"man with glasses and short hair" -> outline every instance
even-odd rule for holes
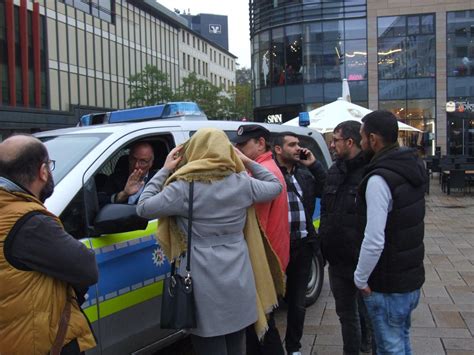
[[[0,143],[0,332],[0,353],[5,354],[81,354],[97,345],[86,316],[81,312],[80,306],[89,287],[98,281],[98,271],[94,252],[66,232],[58,218],[45,208],[44,203],[54,190],[52,171],[55,166],[54,161],[49,159],[47,150],[43,143],[33,136],[25,135],[16,135]]]
[[[154,154],[153,147],[148,142],[137,142],[130,148],[130,152],[128,158],[128,171],[120,170],[116,171],[109,177],[104,189],[107,196],[110,196],[105,200],[108,203],[136,204],[143,190],[145,183],[154,175],[150,172],[154,159]]]
[[[323,255],[329,264],[328,268],[330,285],[335,301],[336,312],[340,320],[342,333],[344,354],[359,354],[359,351],[367,352],[371,350],[370,332],[367,326],[363,302],[359,302],[359,292],[353,281],[353,276],[357,263],[363,235],[360,225],[365,225],[365,219],[356,213],[356,197],[358,186],[363,178],[367,160],[361,151],[360,142],[360,123],[356,121],[346,121],[341,123],[334,129],[330,149],[335,161],[329,170],[321,202],[321,220],[319,232],[321,237]]]

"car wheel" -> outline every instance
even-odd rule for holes
[[[305,303],[307,308],[308,307],[314,304],[320,295],[324,279],[324,262],[321,253],[317,252],[313,257],[311,267],[310,275],[307,287]]]

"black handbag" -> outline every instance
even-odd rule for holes
[[[160,323],[161,329],[171,329],[196,328],[196,317],[194,296],[193,287],[193,281],[191,277],[190,265],[191,251],[192,218],[194,181],[189,184],[189,201],[188,224],[187,242],[186,265],[186,276],[177,275],[176,271],[175,260],[171,264],[171,269],[170,276],[165,279],[164,284],[162,298]]]

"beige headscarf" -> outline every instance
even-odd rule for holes
[[[165,186],[177,180],[209,182],[218,181],[233,173],[243,172],[245,168],[241,160],[236,154],[227,136],[223,131],[211,128],[204,128],[197,131],[187,143],[183,146],[184,156],[177,169],[166,181]],[[248,248],[256,285],[257,295],[257,305],[258,319],[255,325],[257,336],[261,339],[268,328],[267,320],[265,315],[271,312],[278,304],[277,294],[283,295],[285,291],[284,279],[280,264],[265,235],[259,226],[254,208],[252,207],[247,210],[247,216],[244,233]],[[186,235],[178,228],[174,217],[160,218],[157,235],[160,244],[166,256],[171,260],[178,258],[186,249]]]

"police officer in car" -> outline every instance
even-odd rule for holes
[[[103,189],[107,197],[100,204],[111,203],[136,204],[143,190],[146,183],[154,174],[150,170],[153,165],[154,159],[154,154],[153,147],[148,142],[137,142],[130,148],[130,152],[128,156],[128,165],[127,169],[120,167],[109,177]],[[104,198],[98,197],[102,200]]]

